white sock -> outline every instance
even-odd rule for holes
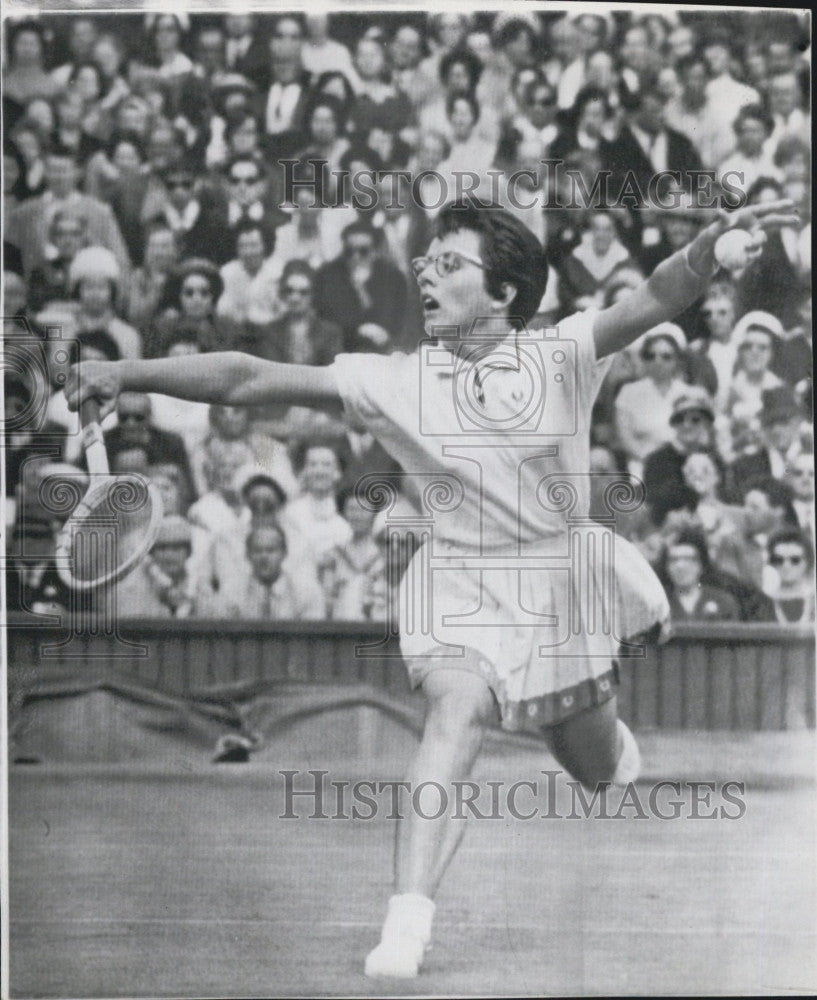
[[[367,956],[364,968],[367,977],[411,979],[417,976],[422,965],[424,954],[430,942],[431,928],[435,907],[432,899],[417,893],[406,893],[393,895],[389,901],[387,916],[383,926],[380,944]]]
[[[617,719],[618,730],[622,738],[622,750],[612,781],[613,785],[625,786],[639,777],[641,763],[640,754],[637,743],[632,733],[622,719]]]
[[[383,925],[382,940],[393,939],[408,935],[416,938],[426,945],[430,942],[432,923],[436,905],[430,898],[418,893],[393,894],[389,901],[387,915]]]

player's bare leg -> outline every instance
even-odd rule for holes
[[[602,781],[624,784],[637,778],[640,763],[637,745],[628,727],[617,718],[617,701],[614,697],[601,705],[588,709],[549,729],[546,736],[549,747],[556,759],[575,779],[588,786],[593,786]]]
[[[450,819],[450,807],[437,819],[422,818],[440,811],[440,793],[432,785],[419,796],[417,813],[412,808],[399,823],[396,852],[396,894],[391,898],[380,944],[366,957],[366,975],[410,978],[417,975],[430,939],[434,907],[432,900],[438,883],[462,836],[465,821]],[[424,782],[436,782],[451,796],[452,782],[467,780],[481,746],[485,724],[495,711],[493,696],[485,680],[469,670],[444,668],[430,672],[423,685],[428,704],[424,733],[409,775],[412,789]]]

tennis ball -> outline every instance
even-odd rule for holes
[[[717,239],[714,249],[714,256],[719,265],[731,271],[738,270],[745,267],[749,262],[748,249],[755,244],[755,238],[748,231],[740,229],[732,229],[723,234]]]

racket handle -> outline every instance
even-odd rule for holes
[[[84,400],[80,406],[80,421],[83,428],[95,423],[99,424],[100,406],[99,400],[90,396]]]
[[[92,476],[109,475],[109,467],[102,430],[99,423],[100,407],[99,401],[94,398],[88,398],[80,404],[80,421],[82,428],[83,442],[88,470]]]

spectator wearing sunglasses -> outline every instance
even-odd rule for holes
[[[165,283],[156,321],[148,333],[144,347],[146,356],[163,356],[176,328],[182,324],[188,332],[192,326],[197,330],[198,345],[201,351],[213,350],[216,345],[232,343],[237,333],[231,321],[215,314],[215,307],[224,289],[223,281],[217,267],[209,261],[201,258],[187,258],[170,275]]]
[[[197,173],[192,163],[183,162],[166,169],[163,179],[168,194],[162,209],[161,215],[174,234],[182,257],[197,255],[221,265],[229,259],[230,248],[229,241],[224,238],[227,225],[227,203],[222,191],[199,182]]]
[[[265,359],[293,364],[328,365],[343,348],[343,331],[338,324],[317,315],[314,305],[315,271],[304,261],[292,260],[285,265],[279,285],[282,315],[270,324],[251,324],[245,345],[248,352]]]
[[[273,207],[268,180],[262,162],[258,157],[249,154],[234,156],[226,167],[225,186],[227,197],[227,223],[230,239],[230,248],[234,257],[239,229],[249,223],[260,226],[264,232],[265,243],[273,244],[272,234],[277,227],[288,220],[284,213]]]
[[[105,446],[112,459],[117,453],[133,449],[144,449],[148,465],[165,464],[176,466],[181,472],[186,496],[196,496],[188,456],[181,436],[173,431],[163,430],[154,425],[151,400],[147,393],[126,392],[119,396],[116,407],[117,425],[105,433]]]
[[[815,621],[815,592],[813,571],[814,559],[813,546],[799,529],[787,528],[774,533],[768,540],[769,565],[775,570],[775,580],[764,590],[772,602],[775,619],[781,623],[809,623]]]
[[[645,373],[641,379],[623,385],[614,403],[615,420],[619,441],[627,456],[630,473],[640,475],[643,462],[649,454],[672,438],[670,419],[675,401],[689,390],[680,376],[682,356],[685,350],[685,338],[679,327],[671,323],[663,323],[644,334],[640,354]]]
[[[647,501],[654,525],[662,525],[669,511],[694,505],[694,493],[684,480],[683,469],[687,457],[694,449],[711,447],[713,442],[714,408],[712,400],[704,388],[690,385],[674,402],[669,422],[673,435],[671,439],[647,456],[644,464],[643,475]]]
[[[340,326],[343,331],[346,350],[351,352],[363,350],[387,353],[397,345],[402,333],[406,314],[407,292],[406,279],[397,266],[377,253],[378,233],[366,221],[358,221],[346,227],[343,233],[343,250],[339,256],[318,270],[315,282],[315,303],[318,315]]]
[[[521,87],[519,109],[509,122],[509,127],[518,133],[521,140],[538,146],[542,157],[547,156],[549,149],[559,132],[555,119],[557,108],[556,92],[554,87],[538,73],[531,71],[534,75]]]

